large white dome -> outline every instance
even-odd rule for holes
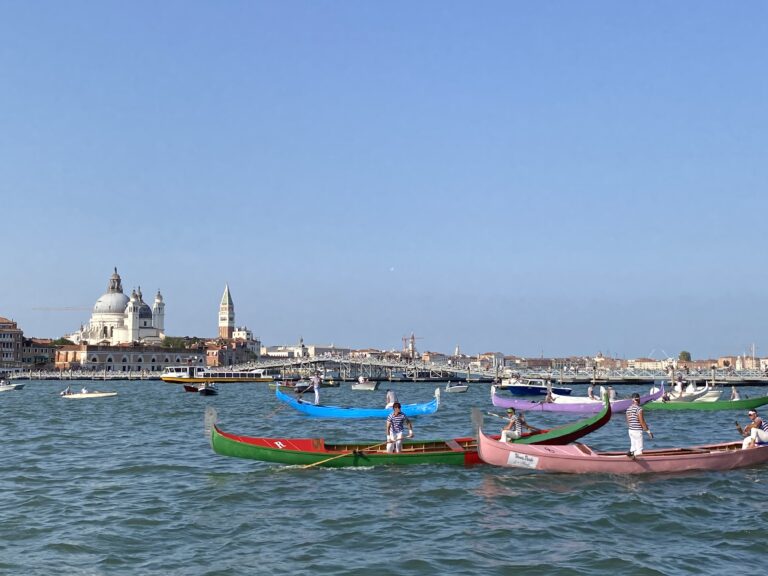
[[[130,299],[126,295],[121,292],[112,292],[102,295],[96,302],[93,309],[93,313],[114,313],[123,314]]]

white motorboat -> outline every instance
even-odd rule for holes
[[[450,382],[448,382],[445,387],[446,392],[458,393],[462,393],[467,392],[469,386],[465,384],[453,384]]]
[[[72,393],[66,394],[62,392],[61,397],[65,399],[75,400],[82,399],[90,399],[112,397],[117,396],[118,392],[106,392],[94,391],[92,392],[82,392]]]
[[[4,380],[0,380],[0,392],[23,389],[24,384],[13,384],[9,383]]]
[[[351,384],[351,390],[368,391],[374,391],[378,389],[379,382],[366,379],[361,381],[359,380]]]

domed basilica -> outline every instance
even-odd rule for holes
[[[125,343],[140,342],[144,344],[157,344],[165,338],[164,327],[164,304],[162,295],[158,289],[152,308],[144,302],[140,287],[132,291],[130,297],[124,295],[120,276],[116,268],[109,280],[107,291],[96,301],[89,324],[81,327],[79,331],[66,337],[77,344],[115,345]]]

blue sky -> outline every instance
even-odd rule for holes
[[[247,325],[267,344],[305,342],[391,349],[414,331],[420,349],[546,356],[606,353],[624,357],[675,355],[685,348],[696,358],[742,353],[754,342],[760,355],[768,355],[765,247],[768,104],[768,5],[757,2],[291,2],[0,2],[0,184],[3,262],[0,274],[0,315],[15,319],[27,335],[57,337],[88,321],[89,312],[38,309],[93,306],[116,265],[128,290],[140,284],[146,297],[160,287],[165,297],[167,334],[213,336],[224,283],[230,283],[238,325]]]

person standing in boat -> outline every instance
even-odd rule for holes
[[[630,449],[626,455],[632,458],[642,455],[643,449],[643,431],[647,432],[650,439],[653,439],[653,435],[648,426],[644,418],[643,409],[640,403],[640,397],[639,393],[632,393],[632,404],[627,410],[625,415],[628,427],[628,432],[630,440]]]
[[[587,395],[590,400],[597,400],[599,399],[594,396],[594,383],[590,383],[588,386],[587,391]]]
[[[392,408],[394,404],[398,401],[397,397],[394,391],[390,389],[387,389],[386,394],[386,403],[385,408]]]
[[[320,390],[321,381],[319,373],[315,373],[310,379],[310,383],[314,392],[314,404],[319,406],[320,400],[320,394],[319,390]]]
[[[404,429],[407,426],[409,430],[408,438],[412,438],[414,434],[412,424],[410,420],[405,414],[401,412],[401,405],[398,401],[393,404],[393,412],[388,415],[386,422],[387,448],[387,452],[393,453],[397,453],[401,452]]]
[[[754,448],[757,442],[768,443],[768,423],[760,417],[754,409],[748,411],[748,418],[752,421],[743,428],[736,422],[737,429],[744,437],[742,445],[742,449]]]
[[[615,390],[612,386],[608,386],[609,401],[612,402],[616,401],[617,399],[616,391]]]
[[[730,398],[731,401],[737,401],[741,399],[740,393],[738,391],[735,386],[732,386],[732,388]]]

